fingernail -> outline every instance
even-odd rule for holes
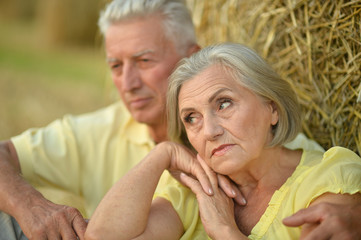
[[[244,198],[241,199],[243,205],[246,205],[247,203],[246,199]]]
[[[208,191],[210,195],[213,195],[213,191],[210,187]]]
[[[232,189],[232,191],[231,191],[233,196],[236,196],[236,192]]]

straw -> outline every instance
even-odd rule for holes
[[[361,0],[343,1],[326,0],[321,2],[316,0],[254,0],[250,1],[238,0],[221,0],[207,1],[187,0],[187,4],[193,13],[199,41],[202,46],[227,41],[243,43],[253,48],[265,58],[281,76],[291,83],[299,99],[304,117],[303,130],[308,137],[315,140],[326,149],[336,145],[346,147],[360,154],[361,144]]]

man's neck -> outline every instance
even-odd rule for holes
[[[152,139],[153,139],[156,144],[157,144],[164,141],[168,140],[167,131],[167,125],[165,124],[159,124],[161,125],[152,126],[148,126],[148,130]]]

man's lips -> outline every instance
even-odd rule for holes
[[[224,144],[222,145],[221,145],[218,147],[212,150],[212,156],[220,156],[224,154],[234,146],[234,144]]]
[[[152,98],[150,97],[145,97],[141,98],[135,98],[128,101],[130,106],[136,108],[140,108],[144,106],[150,102]]]

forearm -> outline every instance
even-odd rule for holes
[[[164,147],[158,145],[153,151],[134,168],[131,170],[114,185],[99,204],[88,225],[86,236],[92,239],[131,239],[143,233],[147,226],[153,195],[160,177],[163,172],[169,165],[169,155]]]
[[[15,152],[11,150],[10,142],[2,142],[0,145],[0,210],[14,216],[22,209],[26,208],[26,203],[32,198],[28,196],[36,196],[41,197],[41,194],[37,192],[34,188],[23,179],[20,172],[20,169],[16,155],[14,156]]]

